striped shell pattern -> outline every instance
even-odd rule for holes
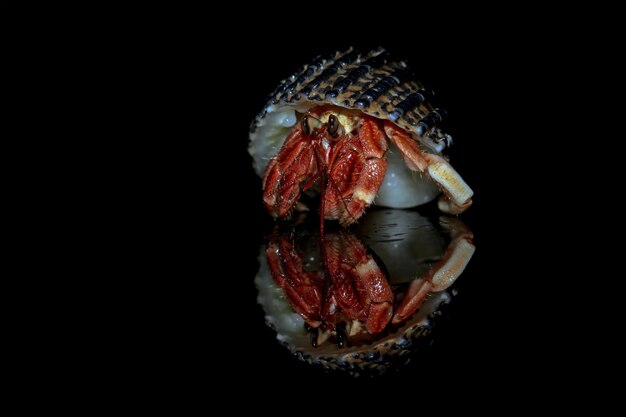
[[[408,132],[431,152],[438,153],[451,144],[451,137],[440,130],[436,125],[445,115],[445,111],[434,107],[429,103],[434,93],[413,79],[413,74],[404,62],[392,60],[387,52],[382,47],[361,55],[351,48],[344,52],[338,52],[329,58],[319,57],[292,76],[282,81],[271,95],[263,112],[256,117],[251,126],[251,140],[256,141],[259,127],[264,126],[267,118],[287,106],[303,113],[311,107],[327,104],[358,110],[377,118],[390,120]]]

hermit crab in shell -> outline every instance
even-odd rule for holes
[[[324,219],[337,220],[344,226],[355,223],[372,203],[393,208],[410,208],[432,201],[442,191],[438,206],[444,213],[459,214],[471,205],[473,192],[442,154],[452,139],[436,125],[446,116],[444,111],[431,105],[433,93],[411,78],[411,72],[404,62],[393,60],[384,49],[377,49],[365,54],[350,49],[326,58],[319,58],[282,82],[270,97],[265,109],[256,117],[251,126],[249,151],[253,158],[256,172],[263,177],[263,200],[270,213],[277,218],[287,217],[296,207],[303,192],[315,189],[321,193],[320,212]]]

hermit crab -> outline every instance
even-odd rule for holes
[[[472,232],[456,217],[427,218],[412,210],[373,208],[362,217],[357,226],[347,229],[330,224],[320,240],[320,229],[312,213],[300,213],[287,224],[279,224],[259,251],[259,269],[255,281],[258,291],[258,301],[264,310],[266,322],[277,332],[277,339],[301,359],[311,363],[354,372],[361,370],[383,371],[426,343],[436,317],[442,312],[442,306],[451,301],[455,279],[462,273],[473,255]]]
[[[372,203],[393,208],[410,208],[432,201],[443,190],[438,206],[442,212],[458,215],[471,205],[473,192],[442,154],[453,140],[436,125],[445,117],[445,111],[431,105],[433,93],[412,78],[412,74],[405,62],[393,60],[383,48],[361,54],[353,49],[318,58],[287,79],[283,80],[271,95],[266,106],[251,124],[249,152],[253,156],[256,173],[263,177],[263,200],[270,213],[277,218],[288,217],[297,206],[302,193],[310,190],[320,192],[320,213],[322,219],[337,220],[344,226],[355,223]]]
[[[281,316],[298,322],[294,335],[282,339],[289,345],[300,345],[303,328],[317,350],[314,356],[334,352],[328,345],[349,350],[350,354],[362,352],[363,346],[379,355],[400,339],[425,332],[424,321],[437,310],[444,293],[463,271],[474,251],[472,234],[457,218],[446,218],[439,223],[449,238],[447,247],[442,246],[433,263],[423,271],[413,271],[400,282],[387,273],[388,266],[409,261],[401,256],[376,257],[371,245],[345,228],[324,230],[325,220],[336,220],[341,227],[366,223],[366,209],[373,204],[398,209],[415,207],[432,201],[442,192],[437,205],[444,213],[455,215],[463,212],[471,205],[473,192],[442,153],[452,142],[450,135],[443,133],[439,125],[446,113],[433,105],[433,93],[412,78],[412,74],[405,62],[393,60],[383,48],[361,54],[352,48],[325,58],[318,58],[295,74],[281,82],[251,126],[249,151],[257,174],[263,178],[263,200],[269,212],[276,218],[289,218],[302,207],[301,195],[319,194],[319,233],[300,234],[293,230],[270,239],[260,259],[261,269],[257,278],[261,304],[271,310],[278,305],[280,312],[267,314],[268,320],[280,333]],[[389,240],[394,248],[401,244],[394,236]],[[311,259],[318,259],[317,265],[310,265]]]

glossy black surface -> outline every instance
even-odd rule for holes
[[[614,257],[609,240],[586,238],[590,230],[613,228],[620,220],[584,214],[581,199],[598,198],[583,173],[589,141],[573,150],[561,132],[580,121],[553,114],[564,99],[554,87],[564,74],[550,69],[550,58],[566,46],[521,40],[512,36],[508,21],[484,20],[444,39],[437,35],[451,26],[446,16],[425,16],[407,24],[391,15],[393,30],[383,25],[371,31],[337,30],[331,34],[304,33],[293,12],[291,23],[265,22],[259,28],[234,24],[226,31],[214,29],[211,16],[199,23],[169,26],[167,18],[145,29],[138,16],[121,35],[108,23],[86,44],[77,40],[84,28],[49,46],[53,52],[68,44],[68,56],[77,51],[96,51],[80,61],[88,75],[85,83],[101,121],[68,123],[68,129],[80,129],[81,140],[40,176],[48,191],[27,190],[40,196],[25,224],[42,224],[24,235],[33,249],[19,265],[19,274],[7,272],[7,279],[22,288],[4,293],[16,303],[3,318],[10,328],[5,334],[8,392],[7,414],[249,414],[298,415],[458,415],[623,414],[621,376],[625,372],[621,336],[623,319],[619,271],[606,271],[605,261]],[[475,191],[474,205],[461,217],[474,233],[477,251],[458,284],[458,295],[435,330],[435,343],[400,371],[374,380],[326,374],[299,362],[275,342],[273,332],[264,325],[253,282],[259,245],[274,224],[261,205],[261,186],[246,150],[249,124],[279,81],[319,54],[354,45],[365,49],[379,44],[411,61],[419,79],[436,92],[437,104],[449,111],[443,125],[455,140],[450,152],[452,163]],[[298,31],[296,46],[276,45],[285,32]],[[284,403],[286,398],[302,401],[295,411]],[[49,173],[65,171],[59,180],[49,181]],[[437,47],[420,47],[436,37]],[[521,35],[535,26],[519,26]],[[560,169],[569,161],[577,166]],[[570,175],[582,178],[570,184]],[[550,118],[540,111],[551,108]]]

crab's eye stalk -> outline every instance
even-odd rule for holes
[[[321,121],[310,115],[306,115],[302,117],[301,122],[301,127],[302,131],[305,135],[309,135],[313,133],[315,129],[319,129],[322,125]]]
[[[301,129],[303,133],[303,134],[308,135],[310,134],[310,127],[308,123],[308,115],[307,117],[306,115],[302,117],[301,122]]]
[[[330,115],[328,119],[328,126],[327,131],[330,136],[334,136],[337,134],[339,127],[339,122],[336,116],[334,115]]]

